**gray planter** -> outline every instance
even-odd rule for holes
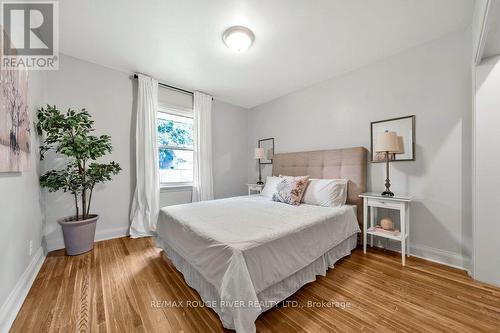
[[[66,254],[71,256],[85,253],[92,250],[93,248],[95,233],[96,223],[99,217],[98,215],[89,215],[89,218],[85,220],[74,221],[74,216],[60,219],[58,221],[62,228],[66,250]]]

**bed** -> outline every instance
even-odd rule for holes
[[[273,157],[273,175],[309,175],[314,178],[340,178],[349,179],[346,205],[336,208],[307,205],[294,206],[276,202],[259,195],[245,196],[161,208],[157,230],[157,243],[167,257],[183,275],[187,283],[199,293],[204,303],[218,314],[224,327],[244,333],[255,332],[255,321],[259,315],[293,294],[304,285],[315,280],[317,275],[322,275],[340,259],[348,255],[356,247],[363,207],[358,195],[366,189],[366,150],[360,147],[346,149],[277,154]]]

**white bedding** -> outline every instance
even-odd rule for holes
[[[254,321],[263,309],[257,296],[262,291],[294,274],[315,261],[337,245],[359,231],[355,213],[351,205],[335,208],[306,205],[295,206],[274,202],[265,197],[256,195],[209,201],[166,207],[161,209],[157,231],[160,239],[185,260],[217,291],[221,302],[218,313],[227,328],[234,328],[239,332],[255,332]]]

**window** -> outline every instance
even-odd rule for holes
[[[162,108],[158,113],[158,132],[159,164],[159,172],[160,184],[163,186],[180,186],[184,185],[188,186],[192,185],[193,177],[193,123],[192,112],[168,108]]]

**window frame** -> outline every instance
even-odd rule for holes
[[[192,109],[176,106],[165,104],[159,104],[157,113],[162,113],[187,118],[193,119],[194,115]],[[187,188],[191,189],[193,186],[193,182],[169,182],[163,183],[159,180],[160,189],[174,189]],[[165,145],[158,145],[158,155],[160,149],[169,149],[187,151],[192,151],[194,155],[194,148],[179,147],[175,146]],[[157,165],[159,171],[160,170],[159,165]],[[194,176],[194,169],[193,171],[193,178]]]

